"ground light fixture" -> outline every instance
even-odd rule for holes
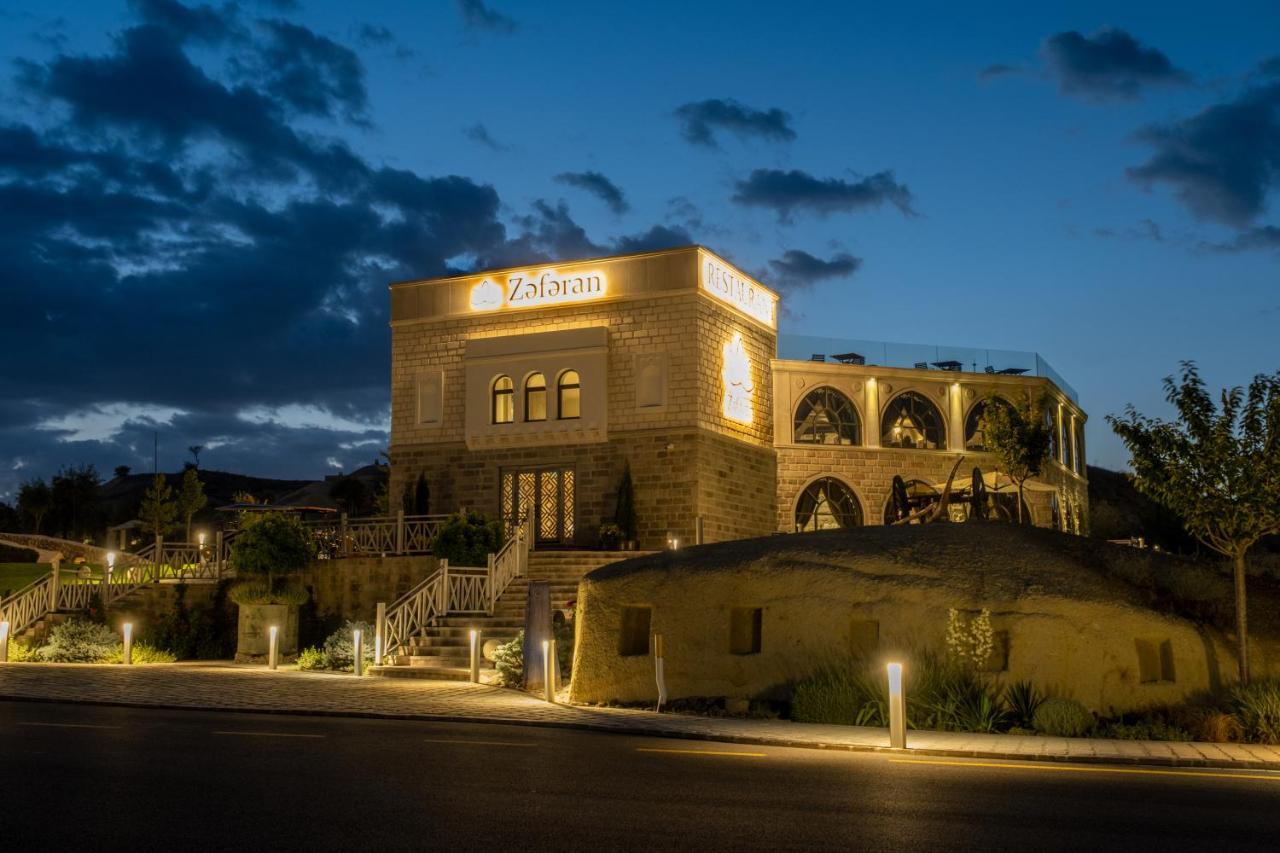
[[[887,663],[887,672],[889,696],[889,713],[890,747],[896,749],[906,749],[906,727],[905,698],[903,686],[903,667],[901,663]]]
[[[555,703],[555,690],[553,676],[553,668],[552,657],[555,651],[555,640],[543,640],[542,644],[543,648],[544,692],[545,700],[550,703]]]
[[[479,645],[480,631],[476,629],[471,629],[469,633],[470,637],[470,679],[472,683],[479,683]]]
[[[361,629],[353,629],[353,636],[354,666],[354,674],[361,677],[364,673],[363,656],[363,637]]]
[[[122,663],[125,665],[132,665],[133,624],[127,622],[122,625],[123,642]]]
[[[268,666],[270,670],[276,670],[278,661],[278,627],[274,625],[269,627],[269,639]]]
[[[0,621],[0,663],[4,663],[8,661],[8,644],[10,629],[10,623],[7,621]]]

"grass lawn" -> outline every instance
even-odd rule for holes
[[[7,594],[16,591],[49,572],[49,565],[38,563],[0,563],[0,593]]]

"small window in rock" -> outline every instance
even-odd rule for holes
[[[624,656],[648,655],[650,649],[651,607],[628,606],[622,608],[619,648],[619,655]]]
[[[730,649],[731,653],[742,655],[760,653],[762,638],[762,608],[734,608],[731,612]]]
[[[854,618],[851,623],[850,646],[851,653],[856,656],[870,656],[879,650],[879,620],[873,620]]]
[[[1175,682],[1176,678],[1171,640],[1160,641],[1137,639],[1135,643],[1139,662],[1139,683]]]

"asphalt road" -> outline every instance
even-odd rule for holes
[[[1103,851],[1280,850],[1280,774],[941,759],[734,745],[524,727],[151,710],[0,702],[0,841],[6,851],[330,851],[370,853],[393,850],[680,850],[761,849]]]

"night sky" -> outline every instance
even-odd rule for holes
[[[1087,412],[1090,462],[1120,468],[1127,458],[1103,419],[1131,402],[1148,413],[1165,414],[1159,381],[1186,358],[1197,359],[1210,385],[1237,384],[1280,367],[1280,215],[1271,209],[1280,176],[1280,9],[1272,2],[967,4],[670,2],[246,2],[224,5],[0,0],[0,499],[11,499],[21,480],[83,462],[150,470],[156,430],[161,469],[179,469],[191,444],[203,444],[202,467],[310,478],[370,463],[387,444],[389,351],[387,282],[488,266],[704,243],[784,293],[783,332],[1039,351],[1077,390]]]

